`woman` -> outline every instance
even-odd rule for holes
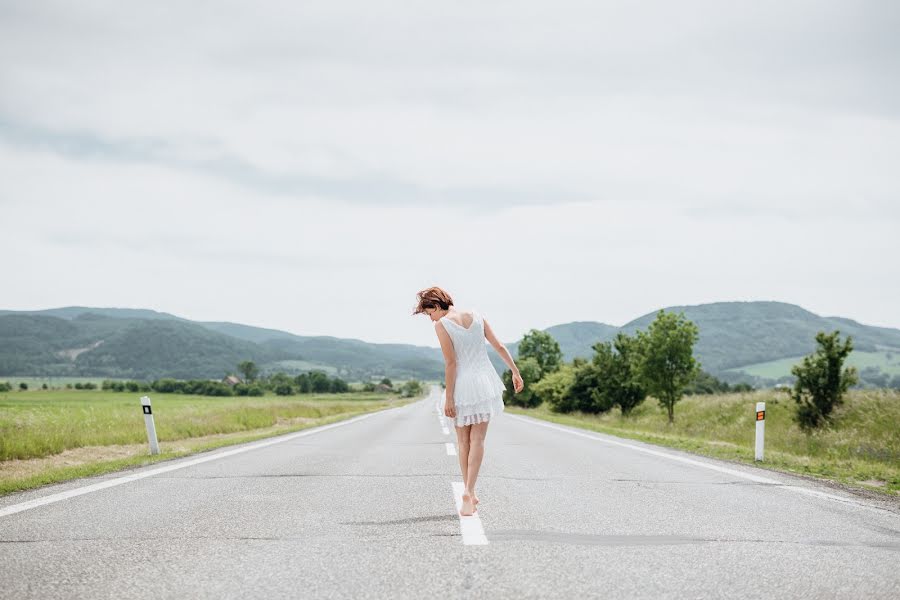
[[[486,338],[510,368],[515,394],[525,387],[519,371],[507,348],[497,339],[486,320],[476,311],[457,311],[449,294],[439,287],[432,287],[418,292],[418,303],[413,314],[426,313],[434,323],[445,361],[445,380],[446,384],[444,414],[454,422],[458,443],[458,456],[464,482],[461,515],[471,517],[479,500],[475,493],[475,485],[484,454],[484,441],[490,418],[503,412],[504,408],[502,396],[505,387],[488,357],[484,342]]]

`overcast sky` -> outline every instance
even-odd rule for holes
[[[892,1],[512,2],[123,2],[0,2],[0,250],[5,262],[0,309],[36,309],[73,305],[153,308],[197,320],[227,320],[299,333],[437,346],[428,318],[410,316],[419,288],[445,286],[461,308],[479,308],[505,342],[531,329],[582,319],[618,325],[663,306],[733,300],[778,300],[876,325],[900,327],[900,4]]]

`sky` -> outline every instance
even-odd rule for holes
[[[411,315],[418,290],[437,284],[449,291],[459,308],[480,310],[502,341],[513,342],[529,330],[578,320],[620,325],[661,307],[722,301],[777,300],[874,325],[900,327],[900,4],[890,1],[530,2],[344,2],[0,1],[0,251],[5,263],[0,309],[30,310],[73,305],[149,308],[197,320],[230,321],[312,335],[438,346],[428,317]]]

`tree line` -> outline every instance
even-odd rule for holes
[[[524,336],[519,346],[516,362],[525,385],[521,392],[513,394],[511,370],[504,371],[504,403],[531,408],[547,403],[553,412],[568,413],[576,411],[591,414],[606,413],[617,406],[626,417],[648,397],[654,397],[667,415],[669,424],[674,423],[676,405],[686,394],[751,391],[752,387],[746,384],[730,385],[703,371],[692,350],[700,334],[697,326],[683,315],[660,310],[646,331],[638,330],[633,337],[619,331],[614,340],[592,344],[592,359],[578,357],[569,363],[564,363],[558,342],[548,333],[534,329]],[[796,378],[791,394],[797,406],[794,418],[801,428],[808,431],[824,425],[830,420],[833,409],[841,403],[844,392],[858,381],[855,369],[842,367],[852,348],[852,338],[841,341],[839,331],[829,334],[821,332],[816,336],[817,350],[793,368],[792,373]]]

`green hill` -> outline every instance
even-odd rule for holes
[[[243,360],[253,360],[265,370],[297,373],[316,368],[350,379],[386,376],[394,378],[441,378],[445,372],[440,348],[402,344],[378,344],[326,336],[302,336],[283,331],[225,322],[193,322],[165,313],[140,309],[68,307],[38,311],[0,311],[0,376],[94,376],[148,378],[159,377],[220,377]],[[795,305],[777,302],[724,302],[690,306],[669,306],[666,311],[681,312],[700,327],[696,354],[705,370],[730,382],[747,381],[759,385],[773,384],[789,375],[791,365],[814,349],[816,332],[838,330],[853,337],[856,350],[850,363],[858,365],[869,383],[881,385],[900,375],[900,330],[868,326],[842,317],[821,317]],[[590,359],[594,342],[611,340],[619,330],[630,334],[647,327],[656,315],[656,311],[633,320],[620,328],[598,322],[582,321],[555,325],[545,330],[557,340],[567,361],[579,356]],[[492,349],[488,354],[499,372],[507,368]],[[506,344],[513,356],[517,355],[518,341]]]
[[[900,330],[868,326],[842,317],[821,317],[798,306],[779,302],[722,302],[690,306],[672,306],[664,309],[668,312],[682,312],[699,327],[699,337],[695,352],[704,370],[730,382],[744,381],[758,385],[770,385],[790,377],[790,367],[815,349],[816,332],[838,330],[853,337],[855,349],[850,362],[867,370],[864,379],[874,384],[884,385],[884,377],[890,378],[900,366]],[[567,362],[577,356],[589,358],[593,355],[591,346],[598,341],[609,341],[619,330],[632,335],[639,329],[645,330],[656,316],[658,310],[638,318],[619,328],[595,322],[575,322],[544,329],[557,340]],[[506,368],[498,357],[492,355],[492,361],[498,369]],[[514,355],[519,343],[506,345]]]
[[[222,322],[193,322],[165,313],[136,309],[94,309],[83,306],[39,311],[0,311],[0,376],[86,376],[147,379],[162,377],[191,378],[217,378],[234,371],[237,364],[244,360],[253,360],[265,370],[297,373],[316,368],[351,379],[387,376],[398,378],[435,378],[444,374],[440,349],[401,344],[372,344],[358,340],[321,336],[299,336],[283,331]]]

